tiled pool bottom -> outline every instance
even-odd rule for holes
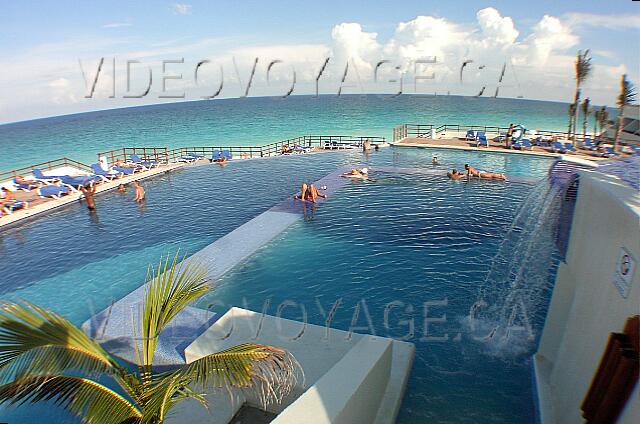
[[[97,197],[98,213],[90,216],[82,205],[74,205],[0,232],[0,297],[6,300],[23,298],[58,311],[78,324],[142,284],[148,263],[155,263],[159,255],[174,252],[178,247],[193,253],[291,195],[302,180],[312,181],[346,164],[368,164],[384,166],[417,167],[445,172],[448,168],[470,162],[480,167],[514,175],[543,177],[552,161],[473,152],[440,152],[441,166],[430,164],[433,151],[383,149],[367,157],[357,152],[284,157],[264,160],[234,162],[223,168],[213,165],[191,168],[144,182],[149,198],[143,209],[132,203],[131,194],[110,193]],[[475,202],[483,202],[483,196],[476,198],[473,194],[502,193],[506,188],[526,187],[521,185],[505,184],[448,182],[445,177],[432,177],[427,180],[446,192],[449,188],[464,190],[454,208],[466,208]],[[504,205],[497,195],[488,211],[497,208],[498,213],[487,220],[485,216],[457,216],[455,223],[461,232],[469,224],[467,236],[476,241],[474,226],[494,225],[499,232],[508,221],[521,192]],[[64,414],[46,407],[31,407],[26,410],[8,413],[0,410],[0,419],[12,422],[42,422],[43,414],[53,422],[76,422]],[[314,264],[317,268],[292,284],[306,289],[306,283],[317,272],[329,279],[334,270],[321,255]],[[410,383],[408,401],[401,416],[414,416],[413,408],[421,413],[429,410],[419,404],[411,406],[415,386],[421,387],[419,372]],[[310,225],[317,224],[322,216],[340,205],[349,208],[344,202],[349,199],[340,192],[320,209]],[[380,271],[404,275],[411,263],[401,261]],[[354,281],[368,280],[366,268],[359,274],[356,263],[341,271],[355,275]],[[250,307],[259,307],[265,296],[260,291],[249,291]],[[412,213],[431,203],[427,195],[420,204],[403,206],[403,213]],[[374,230],[389,235],[401,229],[382,225]],[[289,295],[288,282],[277,279],[270,284],[285,287],[279,293]],[[351,318],[336,316],[336,325],[344,327]],[[429,220],[429,213],[415,215],[416,221]],[[384,246],[378,243],[380,249],[374,253],[380,258],[385,257]],[[380,188],[390,185],[390,180],[378,178]],[[426,358],[422,353],[416,360],[416,370]],[[446,256],[446,252],[433,252],[433,258]],[[390,313],[391,324],[398,311],[398,307]],[[295,266],[296,262],[284,261],[283,267]],[[418,332],[421,319],[416,314],[416,328]],[[490,251],[481,259],[487,262],[491,256]],[[320,240],[313,246],[318,249],[323,245]],[[306,257],[317,258],[307,250]],[[391,292],[399,289],[386,286]],[[438,361],[428,361],[432,367]],[[369,199],[371,207],[376,199]],[[436,314],[442,309],[433,308]]]
[[[375,175],[374,181],[351,183],[304,221],[299,222],[223,278],[216,289],[198,304],[202,307],[224,312],[228,306],[238,306],[298,320],[307,318],[310,323],[324,325],[331,306],[340,301],[330,326],[398,338],[416,343],[415,361],[398,423],[453,422],[532,422],[534,417],[529,360],[525,357],[493,356],[485,353],[483,344],[471,340],[464,332],[460,319],[467,314],[487,273],[490,261],[513,217],[518,204],[530,189],[530,185],[489,182],[458,184],[441,177],[419,177],[384,173]],[[437,322],[444,315],[447,321]]]

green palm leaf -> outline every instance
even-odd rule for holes
[[[0,376],[6,377],[12,374],[35,373],[54,373],[73,368],[92,373],[102,373],[110,369],[119,369],[119,365],[101,346],[63,317],[39,307],[25,302],[24,304],[4,303],[0,309]]]
[[[280,402],[285,395],[289,394],[302,374],[302,369],[292,355],[285,350],[276,347],[257,344],[241,344],[217,353],[206,356],[186,365],[175,373],[176,378],[202,385],[212,385],[216,387],[233,387],[253,390],[263,407],[273,402]]]
[[[145,372],[149,373],[157,344],[159,335],[170,321],[187,306],[209,290],[206,269],[192,262],[184,261],[179,262],[180,257],[178,252],[170,263],[168,256],[165,261],[161,260],[155,274],[151,269],[144,303],[144,308],[142,316],[142,354],[140,360]]]
[[[93,381],[83,378],[57,375],[55,376],[27,376],[16,380],[0,387],[0,404],[16,405],[31,404],[42,401],[51,401],[75,415],[83,418],[83,423],[92,424],[107,424],[138,423],[142,417],[142,413],[126,399],[109,389]]]

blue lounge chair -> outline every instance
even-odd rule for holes
[[[232,155],[230,151],[231,150],[222,150],[222,155],[225,159],[230,160],[232,159]]]
[[[142,161],[140,157],[136,154],[131,154],[130,157],[131,161],[135,164],[150,169],[159,166],[158,162],[154,160],[150,160]]]
[[[30,191],[33,189],[38,187],[38,185],[36,181],[27,183],[18,183],[14,177],[12,181],[16,188],[25,191]]]
[[[573,145],[571,143],[567,142],[564,144],[566,152],[571,153],[577,153],[577,151]]]
[[[489,147],[489,143],[484,132],[478,131],[477,135],[476,136],[476,142],[477,142],[476,146],[478,147],[482,146],[487,147]]]
[[[124,175],[131,175],[135,173],[138,169],[139,168],[121,167],[117,166],[113,166],[112,169],[115,171]]]
[[[558,141],[556,141],[552,143],[552,146],[553,152],[558,152],[563,154],[567,153],[566,149],[562,143]]]
[[[33,169],[32,172],[33,175],[37,182],[38,181],[47,184],[51,184],[61,179],[59,178],[61,177],[54,176],[50,176],[44,175],[42,171],[39,169]]]
[[[476,140],[475,132],[472,130],[468,130],[466,133],[465,140],[469,140],[472,141]]]
[[[49,186],[43,186],[38,189],[38,195],[43,198],[51,197],[54,198],[60,198],[61,196],[70,192],[70,188],[64,186],[47,185]]]
[[[586,138],[583,140],[583,144],[580,149],[592,151],[596,150],[597,146],[594,144],[593,144],[591,139],[590,138]]]
[[[124,175],[124,173],[120,172],[116,172],[112,173],[105,171],[104,170],[99,163],[95,163],[91,165],[90,165],[95,175],[101,178],[105,181],[110,181],[114,179],[118,178]]]
[[[219,160],[222,158],[222,152],[219,150],[214,150],[211,158],[211,162]]]
[[[14,210],[25,208],[25,209],[29,207],[29,203],[25,201],[15,199],[12,203],[3,205],[3,209],[9,214],[12,214]]]
[[[523,149],[533,150],[533,145],[530,140],[525,138],[520,140]]]
[[[67,175],[59,177],[62,183],[63,184],[70,187],[74,189],[80,189],[80,187],[87,187],[92,185],[100,181],[100,177],[96,175],[87,176],[73,177]]]
[[[202,159],[205,157],[203,154],[199,154],[192,152],[188,152],[187,155],[188,156],[196,158],[197,160]]]
[[[632,145],[627,146],[633,151],[632,155],[640,155],[640,148]]]
[[[605,147],[605,152],[601,155],[604,157],[610,157],[614,156],[616,157],[620,156],[620,154],[616,152],[613,148],[609,147]]]

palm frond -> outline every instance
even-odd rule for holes
[[[300,377],[304,378],[301,367],[292,355],[287,351],[276,347],[257,344],[242,344],[201,358],[187,365],[175,372],[175,378],[202,385],[212,385],[216,387],[231,387],[249,389],[253,391],[263,406],[276,402],[280,402],[284,396],[290,393]]]
[[[636,93],[634,85],[628,79],[626,73],[621,77],[620,92],[617,100],[617,104],[619,107],[623,107],[632,103],[636,100]]]
[[[575,76],[577,85],[581,85],[588,77],[591,73],[592,69],[591,59],[589,56],[589,51],[588,49],[583,52],[579,51],[576,58],[575,67]]]
[[[150,369],[160,333],[171,320],[187,306],[209,290],[206,268],[187,260],[180,261],[179,251],[170,263],[169,257],[160,261],[158,268],[154,271],[150,270],[142,318],[142,351],[141,364],[147,373]]]
[[[43,401],[51,401],[55,404],[64,408],[74,415],[82,417],[83,423],[92,424],[107,424],[136,423],[141,421],[142,413],[133,404],[113,391],[91,380],[72,376],[56,375],[54,376],[26,376],[4,385],[0,386],[0,405],[15,405],[32,404]]]
[[[117,362],[98,344],[66,319],[52,312],[28,303],[19,304],[10,302],[3,304],[0,310],[0,374],[23,373],[54,373],[73,368],[92,373],[102,373],[109,369],[119,369]]]

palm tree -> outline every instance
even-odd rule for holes
[[[581,87],[591,73],[592,68],[591,59],[589,56],[589,51],[588,49],[583,52],[578,50],[575,65],[575,71],[576,89],[574,98],[574,102],[576,105],[580,105],[580,97]],[[573,128],[575,133],[577,133],[577,125],[579,109],[576,107],[575,113],[573,118],[574,122]]]
[[[608,120],[608,113],[606,109],[606,106],[602,106],[600,110],[596,112],[598,113],[596,120],[598,125],[599,125],[600,133],[601,133],[605,130]]]
[[[616,102],[619,109],[618,120],[615,133],[614,150],[617,151],[619,140],[619,134],[622,128],[623,122],[624,107],[636,101],[636,93],[635,88],[631,82],[627,79],[627,75],[625,73],[621,78],[620,92]]]
[[[571,139],[572,130],[573,126],[573,119],[575,115],[576,105],[575,103],[571,103],[573,104],[569,104],[567,113],[569,118],[568,122],[568,126],[567,139]]]
[[[153,372],[152,363],[159,335],[169,322],[189,304],[207,292],[209,288],[204,268],[187,261],[180,261],[177,253],[173,260],[161,259],[156,271],[150,267],[141,320],[141,342],[137,343],[138,371],[130,371],[121,365],[93,339],[60,315],[30,303],[5,303],[0,310],[0,393],[0,405],[31,404],[46,400],[52,401],[88,423],[111,424],[162,423],[170,409],[183,400],[191,397],[207,407],[205,395],[195,390],[194,386],[213,385],[217,387],[234,387],[255,390],[263,405],[280,400],[290,392],[296,381],[299,366],[291,354],[281,348],[257,344],[243,344],[206,356],[176,370],[160,373]],[[122,390],[122,395],[98,383],[97,377],[112,377]]]
[[[583,115],[583,141],[585,137],[586,139],[586,134],[587,130],[588,122],[590,111],[590,100],[587,96],[587,98],[585,98],[581,106],[582,111]]]

